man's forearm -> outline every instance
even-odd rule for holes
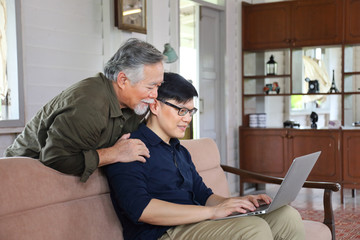
[[[198,222],[209,219],[213,216],[213,211],[210,207],[194,205],[190,205],[176,204],[156,199],[152,199],[144,210],[139,220],[139,221],[154,225],[171,226],[193,223]]]
[[[214,206],[219,204],[225,201],[228,198],[225,198],[215,194],[212,194],[207,200],[205,206]]]
[[[112,149],[106,148],[101,148],[103,149],[98,149],[96,150],[98,154],[99,158],[99,167],[107,165],[115,161],[110,157],[112,157],[111,150]]]

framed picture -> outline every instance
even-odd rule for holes
[[[147,30],[146,29],[146,0],[114,0],[115,8],[115,24],[118,28],[123,30],[142,33],[146,34]]]

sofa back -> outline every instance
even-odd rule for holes
[[[63,174],[45,166],[35,159],[22,157],[14,157],[12,158],[0,158],[0,240],[7,240],[46,240],[76,240],[80,239],[95,240],[99,239],[122,240],[122,227],[113,209],[109,193],[109,189],[106,178],[98,169],[85,184],[80,182],[78,177]],[[216,193],[223,196],[229,196],[226,178],[224,173],[220,166],[220,158],[217,146],[212,139],[200,139],[198,140],[184,140],[180,142],[189,150],[196,167],[205,182]]]
[[[35,240],[50,239],[54,240],[103,239],[122,239],[122,227],[114,211],[109,195],[109,188],[105,177],[98,170],[93,174],[86,183],[81,183],[78,177],[66,175],[45,166],[35,159],[20,157],[12,158],[0,158],[0,240]]]
[[[190,140],[181,140],[181,144],[188,149],[192,157],[192,159],[196,168],[206,185],[211,188],[213,192],[221,196],[228,197],[230,196],[227,180],[225,174],[220,165],[220,156],[218,148],[214,140],[207,138],[200,138],[202,139]]]

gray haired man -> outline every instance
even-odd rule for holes
[[[149,157],[149,151],[141,141],[136,139],[129,139],[129,133],[137,129],[147,111],[149,106],[157,97],[157,90],[163,81],[163,55],[151,45],[138,39],[129,39],[115,54],[107,63],[104,69],[104,74],[99,73],[94,77],[88,78],[73,85],[55,97],[43,107],[25,127],[23,131],[5,151],[5,156],[24,156],[37,158],[45,165],[65,173],[81,176],[80,180],[85,182],[97,167],[117,162],[141,161],[145,162],[145,157]]]

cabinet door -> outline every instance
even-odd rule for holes
[[[360,144],[360,134],[359,130],[349,131],[351,130],[347,130],[343,131],[343,167],[344,165],[343,178],[346,183],[356,184],[355,183],[359,184],[360,182],[360,156],[359,152]]]
[[[248,170],[273,176],[284,177],[288,168],[288,161],[285,161],[286,157],[286,153],[285,149],[287,149],[285,140],[286,130],[279,129],[262,129],[240,128],[240,168]]]
[[[262,4],[251,5],[243,3],[242,21],[243,49],[249,50],[260,49],[272,49],[289,47],[290,39],[290,16],[291,2],[278,2],[280,3]]]
[[[289,159],[291,161],[296,157],[312,153],[318,151],[322,151],[322,152],[314,167],[309,176],[308,180],[325,181],[341,181],[341,174],[340,153],[339,149],[340,131],[338,130],[291,130],[288,137],[289,139],[289,150],[290,154]]]
[[[359,43],[360,41],[360,13],[359,15],[360,9],[360,1],[358,0],[346,0],[345,3],[345,43],[348,44],[355,43]]]
[[[301,1],[296,1],[293,8],[292,21],[292,36],[293,46],[308,46],[332,44],[337,44],[342,42],[343,30],[343,5],[342,0],[318,0],[314,1],[310,0],[305,0]]]

